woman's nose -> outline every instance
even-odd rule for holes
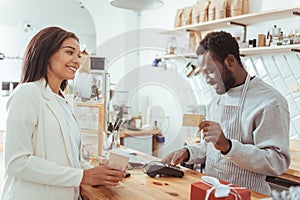
[[[206,83],[208,84],[212,84],[214,81],[211,77],[207,75],[206,78]]]
[[[72,61],[77,64],[80,65],[80,58],[78,56],[74,56],[73,60]]]

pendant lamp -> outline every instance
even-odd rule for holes
[[[139,11],[153,9],[163,6],[164,4],[163,0],[109,0],[109,4],[115,7],[121,8],[124,9],[137,10]]]

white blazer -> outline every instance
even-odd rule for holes
[[[1,200],[49,200],[59,200],[64,199],[69,200],[73,200],[74,196],[74,188],[79,186],[83,175],[83,169],[79,169],[73,168],[73,164],[68,131],[64,112],[52,92],[49,86],[46,86],[46,80],[22,84],[17,87],[7,103],[7,117],[4,156],[5,173],[2,191]],[[81,156],[82,168],[87,166]]]

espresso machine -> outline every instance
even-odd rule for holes
[[[282,42],[280,37],[282,33],[281,30],[281,28],[278,28],[277,25],[273,25],[275,26],[269,30],[267,34],[267,38],[269,42],[268,41],[269,46],[276,46],[280,44],[280,42]]]

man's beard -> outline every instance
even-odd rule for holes
[[[232,73],[225,64],[226,63],[223,63],[223,67],[222,71],[221,76],[223,82],[223,86],[221,91],[216,91],[218,95],[219,94],[223,94],[225,93],[234,86],[235,80],[235,79]]]

